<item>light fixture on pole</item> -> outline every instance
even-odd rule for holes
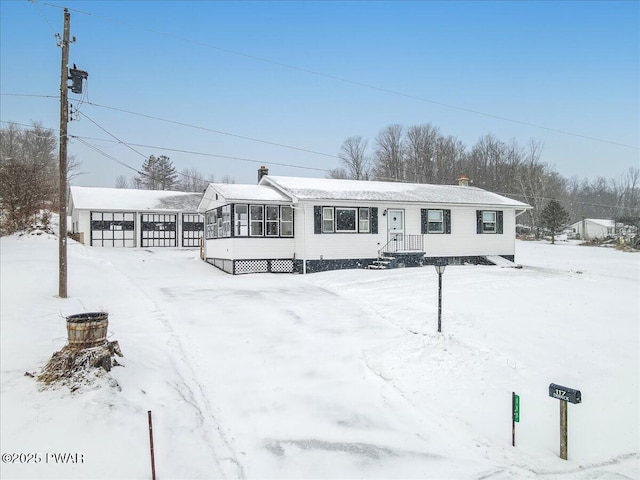
[[[445,270],[446,262],[439,258],[434,264],[435,269],[438,274],[438,332],[441,333],[441,324],[442,302],[442,276]]]

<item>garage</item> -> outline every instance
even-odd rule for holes
[[[177,246],[177,214],[141,214],[141,247],[173,247]]]
[[[91,211],[90,236],[90,246],[113,247],[135,247],[135,212],[101,212]]]
[[[203,236],[204,228],[204,216],[197,214],[188,214],[186,213],[182,215],[182,247],[198,247],[200,240]]]

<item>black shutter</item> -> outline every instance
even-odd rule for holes
[[[373,206],[370,210],[371,232],[373,234],[377,234],[378,232],[378,208]]]
[[[501,234],[503,233],[503,211],[497,211],[497,218],[496,233]]]
[[[321,234],[322,232],[322,207],[320,206],[314,206],[314,234]]]
[[[477,234],[481,234],[483,233],[482,224],[482,211],[478,210],[476,211],[477,229]]]
[[[447,210],[449,209],[443,211],[444,221],[444,233],[447,234],[451,234],[451,210]]]
[[[423,234],[427,234],[428,232],[428,210],[426,209],[421,209],[421,233]]]

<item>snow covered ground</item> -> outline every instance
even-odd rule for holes
[[[69,299],[57,298],[57,239],[50,235],[1,238],[1,478],[79,478],[150,479],[148,411],[153,413],[156,471],[159,479],[260,478],[361,478],[506,479],[511,478],[640,479],[640,255],[571,244],[517,243],[516,259],[523,269],[476,266],[448,266],[443,277],[443,334],[437,334],[437,275],[432,267],[380,271],[352,270],[303,275],[258,274],[233,277],[199,261],[196,250],[88,248],[69,242]],[[125,356],[111,373],[122,389],[113,389],[104,382],[71,393],[67,387],[41,391],[27,372],[36,373],[66,342],[65,316],[89,311],[109,312],[109,340],[118,340]],[[569,461],[559,459],[559,401],[547,396],[551,382],[582,390],[583,404],[569,405]],[[517,424],[516,447],[511,447],[511,391],[521,396],[521,422]]]

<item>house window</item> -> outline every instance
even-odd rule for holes
[[[334,209],[331,207],[324,207],[322,211],[322,233],[330,233],[334,232]]]
[[[427,218],[428,220],[428,233],[444,233],[444,214],[443,210],[428,210]]]
[[[359,232],[364,233],[368,233],[370,230],[370,212],[369,208],[359,208]]]
[[[496,233],[496,211],[482,211],[482,233]]]
[[[205,213],[205,235],[206,239],[210,239],[215,238],[214,235],[214,222],[215,224],[214,215],[214,211],[210,211]]]
[[[485,233],[490,234],[503,234],[504,226],[504,212],[499,210],[495,211],[493,210],[477,210],[476,213],[477,229],[477,233],[481,234]]]
[[[261,205],[250,205],[250,236],[264,236],[264,207]]]
[[[281,206],[280,209],[280,232],[281,236],[286,237],[293,237],[293,208],[290,206]]]
[[[240,237],[244,237],[248,236],[248,205],[244,204],[238,204],[234,206],[235,210],[235,215],[234,222],[235,224],[234,235]]]
[[[266,208],[266,236],[277,237],[279,232],[279,206],[268,205]]]
[[[357,232],[357,208],[336,208],[335,211],[336,228],[336,232]]]
[[[231,205],[226,205],[222,207],[222,237],[231,237]]]

